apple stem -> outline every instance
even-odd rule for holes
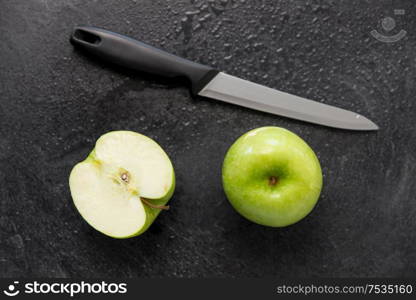
[[[271,176],[269,179],[269,185],[272,186],[276,185],[277,184],[279,180],[278,177],[274,176]]]
[[[168,210],[171,208],[167,205],[156,205],[151,203],[148,199],[141,197],[140,196],[140,200],[146,205],[152,208],[164,210]]]

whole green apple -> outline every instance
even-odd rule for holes
[[[249,131],[238,139],[230,148],[225,157],[222,170],[223,187],[226,195],[232,206],[244,217],[258,224],[274,227],[283,227],[298,222],[311,212],[318,200],[322,186],[322,172],[318,159],[312,149],[297,135],[285,129],[277,127],[263,127]]]

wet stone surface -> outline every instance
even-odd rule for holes
[[[355,1],[251,1],[247,0],[201,1],[57,1],[0,1],[0,216],[0,276],[160,277],[231,277],[250,276],[302,277],[409,276],[416,274],[416,160],[415,99],[416,59],[414,30],[416,26],[414,1]],[[189,59],[214,66],[228,73],[275,88],[361,113],[376,122],[381,128],[379,132],[361,133],[331,129],[261,113],[207,99],[193,98],[180,81],[165,80],[116,68],[89,58],[74,50],[67,40],[74,25],[93,25],[131,36]],[[87,225],[73,207],[68,186],[68,175],[73,165],[86,157],[98,137],[109,130],[136,130],[153,138],[162,145],[173,161],[177,177],[177,188],[169,211],[163,212],[147,233],[131,240],[114,240],[98,233]],[[268,125],[285,127],[300,135],[312,146],[321,160],[324,176],[324,187],[320,201],[311,215],[296,225],[281,229],[261,227],[242,219],[227,202],[221,187],[221,165],[225,152],[235,139],[248,130]],[[373,29],[386,36],[393,35],[404,29],[407,35],[395,43],[380,42],[370,34]],[[394,15],[394,9],[404,9],[404,14]]]

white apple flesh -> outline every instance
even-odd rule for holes
[[[129,131],[113,131],[102,136],[97,140],[95,148],[85,161],[77,164],[72,170],[69,181],[72,198],[77,209],[84,219],[97,230],[109,236],[116,238],[126,238],[136,236],[144,232],[152,223],[162,209],[166,209],[166,204],[172,196],[175,185],[175,179],[173,167],[169,158],[160,146],[153,140],[141,134]]]

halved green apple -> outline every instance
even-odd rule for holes
[[[81,215],[92,227],[106,235],[116,238],[127,238],[139,235],[148,229],[162,209],[167,209],[166,204],[172,196],[175,186],[175,177],[172,164],[168,156],[154,140],[135,132],[127,131],[114,131],[105,134],[98,139],[95,147],[86,160],[77,164],[71,171],[69,182],[72,198],[77,209]]]

